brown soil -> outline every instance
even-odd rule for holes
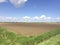
[[[16,32],[20,34],[27,35],[25,36],[30,35],[28,36],[33,35],[38,35],[42,33],[47,32],[51,30],[58,29],[60,29],[60,24],[50,24],[44,23],[46,24],[38,23],[0,23],[0,26],[8,29],[9,30]]]

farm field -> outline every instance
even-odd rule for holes
[[[0,0],[0,45],[60,45],[60,0]]]
[[[20,34],[28,36],[34,35],[38,35],[42,33],[48,32],[49,31],[57,29],[60,29],[60,23],[0,23],[0,27],[2,27],[12,31],[17,33]]]
[[[21,35],[22,34],[18,34],[14,32],[12,32],[8,30],[1,27],[0,28],[0,45],[59,45],[60,43],[60,30],[55,30],[44,33],[36,36],[29,36],[29,37]]]

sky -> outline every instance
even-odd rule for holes
[[[60,0],[0,0],[0,23],[2,20],[2,22],[6,21],[9,22],[13,21],[12,22],[18,21],[16,22],[23,22],[21,21],[25,22],[23,21],[30,22],[36,22],[34,21],[41,22],[56,22],[56,21],[60,22]]]

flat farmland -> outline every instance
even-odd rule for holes
[[[6,28],[6,29],[17,33],[20,34],[28,36],[35,35],[41,35],[39,34],[44,33],[52,30],[59,29],[60,29],[60,22],[59,24],[57,23],[0,23],[0,27]]]

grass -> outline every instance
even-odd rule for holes
[[[40,45],[60,45],[60,34],[58,35],[57,35],[53,37],[51,37],[51,38],[47,40],[42,42],[43,43],[37,44]]]
[[[0,28],[0,45],[18,45],[16,44],[20,45],[21,43],[19,42],[21,42],[26,38],[28,37],[26,37],[15,33],[5,30],[7,29]]]
[[[30,36],[30,37],[27,37],[20,34],[14,33],[14,32],[12,32],[0,27],[0,45],[37,45],[38,44],[38,45],[42,45],[42,43],[44,43],[44,45],[49,45],[51,43],[52,39],[54,43],[56,45],[56,44],[60,44],[60,40],[59,39],[60,39],[60,30],[54,30],[37,36]],[[56,40],[59,40],[59,41],[55,42]],[[54,41],[54,39],[57,39]],[[48,42],[50,42],[48,43]],[[57,36],[56,35],[57,35]],[[51,40],[51,41],[50,41]],[[46,42],[45,42],[46,41]],[[56,43],[56,44],[55,43]]]
[[[55,30],[45,33],[42,34],[38,36],[34,37],[35,43],[37,43],[37,44],[44,41],[45,40],[46,40],[50,38],[59,34],[60,34],[60,30]]]

